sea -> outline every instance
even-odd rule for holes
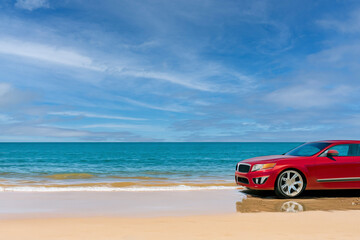
[[[0,191],[41,192],[82,191],[172,191],[214,189],[227,189],[236,188],[234,181],[235,166],[239,161],[258,156],[282,154],[301,144],[293,142],[265,142],[217,143],[210,143],[0,143]]]

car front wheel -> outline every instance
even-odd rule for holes
[[[294,170],[285,170],[285,171],[281,173],[277,179],[276,185],[275,188],[275,192],[279,197],[284,198],[293,198],[299,196],[304,190],[306,185],[303,177],[298,171]]]

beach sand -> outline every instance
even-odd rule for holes
[[[280,240],[301,239],[359,239],[360,233],[359,223],[360,211],[341,211],[337,212],[305,212],[296,214],[276,213],[258,213],[216,215],[175,217],[131,218],[113,217],[66,218],[7,220],[0,221],[0,239],[8,239],[17,240],[32,239],[36,240],[63,239],[72,240],[89,239],[151,239],[157,240],[168,239],[274,239]]]
[[[215,190],[209,191],[110,193],[11,193],[6,192],[0,193],[1,202],[0,209],[0,239],[32,239],[36,240],[47,239],[124,239],[128,240],[135,239],[217,239],[275,239],[279,240],[304,239],[360,239],[360,202],[358,192],[313,195],[305,195],[302,199],[290,200],[280,200],[268,195],[259,196],[248,192],[243,192],[236,190]]]

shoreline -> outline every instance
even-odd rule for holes
[[[234,183],[190,183],[186,182],[182,183],[132,183],[94,183],[72,184],[63,185],[59,184],[45,185],[4,185],[0,184],[0,192],[45,192],[140,192],[163,191],[186,191],[217,190],[244,189],[242,186],[238,186]]]
[[[340,191],[307,191],[302,197],[294,199],[277,199],[272,191],[255,191],[240,189],[214,189],[188,190],[184,189],[180,191],[104,191],[99,192],[95,191],[37,192],[0,192],[0,197],[2,201],[0,205],[0,219],[22,218],[77,217],[146,217],[179,216],[243,213],[272,212],[293,212],[316,211],[331,211],[360,210],[360,190]]]
[[[15,218],[30,218],[34,216],[38,218],[61,217],[96,217],[100,216],[111,217],[135,216],[142,217],[173,216],[232,213],[236,211],[236,202],[241,201],[246,198],[246,194],[234,189],[229,190],[205,190],[183,191],[142,191],[130,192],[0,192],[0,197],[3,201],[0,205],[0,219]]]

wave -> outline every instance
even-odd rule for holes
[[[164,187],[126,187],[122,188],[110,187],[52,187],[30,186],[26,186],[0,187],[0,192],[145,192],[166,191],[183,191],[206,190],[225,190],[238,189],[242,189],[241,187],[231,186],[233,187],[227,186],[215,186],[199,187],[183,185],[177,185],[179,186],[168,187],[162,186]]]
[[[129,179],[146,180],[168,180],[168,178],[164,177],[157,177],[141,176],[127,176],[129,177],[123,176],[109,176],[109,178],[124,179]]]
[[[58,180],[77,179],[89,179],[94,178],[99,176],[87,173],[62,173],[60,174],[55,174],[42,176],[42,177],[49,178],[54,180]],[[106,176],[109,178],[122,179],[126,179],[145,180],[167,180],[168,178],[164,177],[160,177],[140,176],[113,176],[109,175],[111,176]]]
[[[63,185],[56,184],[36,185],[0,185],[0,192],[127,192],[160,191],[180,191],[203,190],[215,190],[236,189],[241,188],[232,183],[172,183],[166,182],[168,183],[154,184],[149,183],[129,182],[115,182],[113,183],[90,183]]]
[[[73,179],[89,179],[95,177],[94,175],[86,173],[65,173],[61,174],[56,174],[44,176],[47,178],[50,178],[56,180]]]

